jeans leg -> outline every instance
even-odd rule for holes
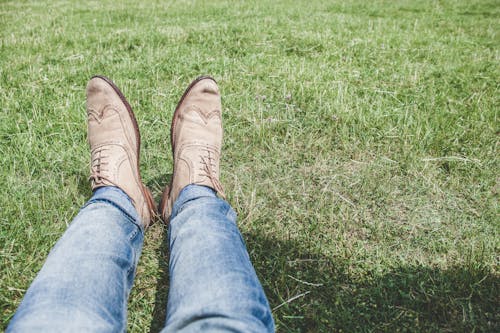
[[[127,301],[133,282],[136,267],[141,251],[144,237],[137,213],[128,196],[117,187],[104,187],[96,190],[91,198],[81,210],[50,253],[43,267],[31,285],[9,326],[6,332],[121,332],[126,330]]]
[[[174,205],[169,229],[170,257],[170,287],[167,310],[166,326],[162,332],[274,332],[274,324],[268,302],[252,265],[243,240],[236,224],[236,215],[228,203],[218,198],[209,187],[190,185],[183,189]]]

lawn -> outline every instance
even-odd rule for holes
[[[278,332],[385,331],[493,332],[500,330],[500,230],[498,202],[500,187],[499,132],[500,88],[500,5],[498,1],[458,0],[243,1],[57,1],[0,1],[0,187],[0,329],[4,329],[49,252],[91,193],[88,181],[89,152],[86,140],[85,85],[94,73],[112,77],[134,107],[142,134],[141,174],[157,198],[168,181],[172,163],[169,141],[169,124],[178,99],[190,81],[200,74],[212,74],[218,81],[222,92],[225,133],[221,176],[229,200],[239,215],[238,222],[253,262],[270,301]],[[168,288],[168,255],[165,226],[159,222],[148,230],[134,288],[129,301],[129,332],[156,332],[163,326]]]

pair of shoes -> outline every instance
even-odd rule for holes
[[[189,184],[194,184],[208,186],[224,197],[223,189],[219,179],[219,165],[222,141],[221,99],[218,87],[213,78],[206,76],[199,77],[192,82],[184,93],[175,110],[171,126],[171,143],[174,165],[173,175],[170,184],[165,189],[157,211],[151,191],[143,184],[139,170],[140,148],[140,135],[138,125],[131,107],[123,94],[111,80],[103,76],[94,76],[89,82],[86,89],[88,122],[88,139],[91,151],[90,177],[92,190],[105,186],[116,186],[125,192],[130,198],[140,217],[145,228],[149,226],[153,218],[159,214],[164,221],[168,221],[174,203],[182,189]]]

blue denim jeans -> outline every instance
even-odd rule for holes
[[[127,195],[115,186],[97,189],[92,197],[84,206],[50,253],[43,267],[33,282],[9,325],[7,332],[122,332],[126,330],[127,301],[133,282],[144,239],[144,231],[136,211]],[[161,332],[225,332],[274,332],[274,324],[268,302],[251,263],[242,238],[236,225],[236,215],[228,203],[217,197],[211,189],[203,186],[190,185],[183,189],[174,205],[169,228],[170,262],[170,284],[165,329]]]

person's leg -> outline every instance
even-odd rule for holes
[[[224,191],[219,179],[219,167],[223,136],[220,91],[213,77],[203,76],[193,81],[182,96],[175,110],[171,126],[171,142],[174,161],[173,175],[170,184],[165,190],[159,206],[159,212],[165,221],[170,221],[169,231],[170,253],[170,285],[165,332],[274,332],[274,324],[268,302],[252,265],[243,240],[236,225],[236,214],[227,202],[217,197],[217,193],[224,197]]]
[[[99,332],[108,331],[119,332],[126,330],[126,318],[127,300],[133,280],[143,241],[143,232],[156,212],[151,194],[142,182],[139,171],[140,136],[137,123],[130,105],[115,84],[104,76],[95,76],[88,82],[87,89],[88,140],[91,152],[90,180],[94,195],[81,211],[51,252],[41,271],[27,292],[8,329],[11,332]]]
[[[217,197],[212,189],[204,186],[190,185],[183,189],[174,205],[170,221],[169,239],[170,249],[170,285],[165,332],[274,332],[274,325],[270,308],[262,287],[253,268],[243,240],[236,224],[236,214],[227,202]]]
[[[6,332],[116,332],[125,331],[126,327],[127,299],[132,286],[136,267],[140,255],[143,242],[143,230],[136,210],[127,195],[117,187],[102,187],[97,190],[76,217],[52,250],[38,275],[31,285]]]

